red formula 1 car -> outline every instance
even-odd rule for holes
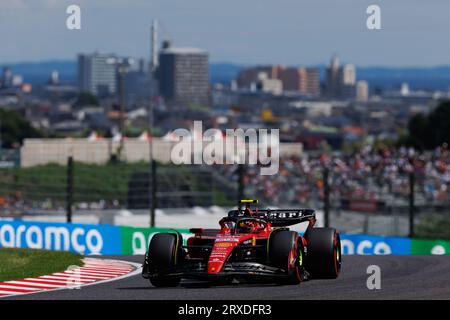
[[[339,233],[334,228],[313,228],[316,221],[314,209],[258,209],[254,207],[256,200],[242,200],[237,210],[231,210],[228,215],[220,220],[220,229],[204,229],[196,228],[189,231],[195,235],[188,239],[185,246],[181,234],[175,231],[171,233],[158,233],[152,237],[145,259],[142,272],[143,277],[150,280],[151,284],[157,287],[177,286],[182,278],[191,278],[230,283],[234,279],[243,280],[267,280],[281,284],[298,284],[302,281],[311,278],[338,278],[341,266],[341,250]],[[296,232],[290,230],[286,227],[308,221],[308,226],[303,236]]]

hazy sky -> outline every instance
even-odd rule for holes
[[[450,0],[444,0],[377,0],[223,0],[4,0],[0,0],[0,64],[22,61],[39,61],[53,59],[75,59],[77,53],[95,51],[110,52],[137,57],[148,57],[151,20],[157,18],[161,25],[161,37],[172,39],[178,46],[193,46],[208,50],[212,62],[231,62],[243,64],[277,63],[298,65],[325,64],[333,53],[338,53],[342,60],[360,65],[423,66],[450,64],[450,28],[448,23],[450,15]],[[366,25],[366,9],[371,3],[381,6],[382,30],[367,30]],[[81,30],[67,30],[66,25],[66,7],[74,3],[81,7]]]

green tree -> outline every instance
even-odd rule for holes
[[[2,148],[10,148],[16,145],[22,143],[23,139],[28,138],[36,138],[43,137],[42,132],[33,127],[21,114],[15,111],[11,111],[3,109],[0,109],[0,137],[2,144]]]
[[[81,92],[78,96],[76,102],[75,101],[75,106],[80,107],[88,105],[93,105],[98,106],[99,104],[98,98],[94,95],[88,92]]]
[[[412,146],[419,149],[432,149],[445,143],[450,143],[450,101],[444,101],[433,111],[427,116],[420,114],[415,115],[408,121],[408,136],[404,141],[407,146]]]
[[[408,145],[409,145],[421,150],[425,149],[430,143],[430,141],[425,141],[426,134],[429,128],[428,118],[422,114],[416,114],[409,120],[408,125],[409,136],[406,141]]]
[[[431,141],[431,147],[435,147],[450,142],[450,100],[442,103],[428,116],[429,130],[428,136],[425,137]]]

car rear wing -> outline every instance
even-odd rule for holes
[[[311,221],[316,219],[315,213],[315,209],[260,209],[255,213],[254,217],[270,222],[273,226],[277,227],[281,227],[288,226],[300,223],[307,221]],[[245,212],[242,210],[230,210],[227,217],[237,220],[237,219],[245,217]]]

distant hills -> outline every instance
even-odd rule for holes
[[[357,67],[357,80],[367,80],[372,88],[389,89],[398,89],[403,82],[409,83],[410,88],[414,89],[431,90],[448,90],[450,87],[450,66],[422,67],[400,67],[396,68],[392,67]],[[229,63],[217,63],[211,65],[210,69],[212,82],[228,82],[236,77],[241,69],[246,67]],[[320,71],[321,81],[325,81],[326,65],[315,65]]]
[[[450,66],[438,66],[434,67],[422,67],[414,68],[410,67],[406,68],[376,67],[357,67],[357,78],[367,80],[372,87],[389,88],[398,88],[402,82],[407,82],[412,89],[435,90],[443,90],[447,91],[450,87]]]
[[[400,68],[376,66],[378,67],[357,67],[357,79],[367,80],[372,88],[378,87],[384,89],[391,89],[398,88],[402,82],[407,82],[412,89],[437,90],[447,90],[450,86],[450,66],[422,67],[398,67]],[[14,73],[23,75],[25,81],[37,85],[45,83],[53,70],[58,70],[61,82],[75,84],[77,70],[76,61],[56,61],[35,62],[29,63],[28,62],[5,65],[0,65],[1,70],[6,66],[10,67]],[[229,82],[236,77],[241,69],[247,67],[241,65],[230,63],[212,63],[210,66],[210,74],[212,82]],[[325,65],[315,66],[320,69],[322,81],[325,77]]]
[[[12,64],[2,64],[0,67],[2,71],[5,66],[11,68],[13,74],[19,74],[24,77],[24,81],[37,85],[46,83],[49,78],[52,71],[57,70],[59,73],[59,77],[62,83],[76,83],[77,65],[75,61],[46,61],[44,62],[28,62]]]

